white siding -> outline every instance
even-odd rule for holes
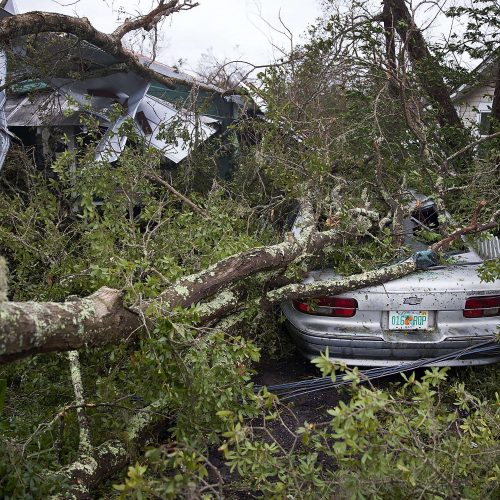
[[[464,96],[455,101],[455,105],[459,114],[462,118],[466,126],[477,126],[479,122],[479,112],[484,112],[490,109],[491,104],[493,100],[494,87],[485,85],[472,90]]]

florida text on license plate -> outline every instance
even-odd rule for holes
[[[421,330],[428,329],[429,325],[429,316],[428,311],[389,311],[389,330]]]

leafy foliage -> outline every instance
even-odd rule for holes
[[[178,170],[168,170],[159,153],[142,142],[128,121],[122,126],[130,144],[115,164],[96,161],[93,145],[102,135],[97,122],[85,117],[86,133],[77,138],[78,152],[65,151],[42,169],[33,164],[29,152],[13,148],[0,177],[0,254],[7,258],[10,271],[9,299],[61,301],[71,295],[85,296],[104,285],[125,290],[129,306],[156,297],[165,287],[236,252],[286,238],[297,200],[306,190],[313,195],[319,224],[325,229],[343,227],[357,209],[376,214],[376,224],[362,240],[327,249],[320,263],[345,274],[368,270],[400,257],[406,250],[394,244],[394,212],[391,200],[402,207],[413,190],[434,197],[442,213],[442,234],[425,230],[419,235],[428,244],[467,222],[481,199],[489,200],[481,216],[488,219],[499,201],[498,142],[493,141],[471,154],[448,160],[450,137],[437,125],[433,110],[421,104],[424,96],[401,44],[399,76],[404,94],[395,98],[388,85],[383,30],[362,2],[345,11],[326,1],[326,15],[311,31],[309,40],[292,54],[291,63],[275,65],[261,74],[253,96],[266,103],[266,119],[246,120],[229,128],[225,137],[199,147]],[[82,372],[93,444],[98,445],[112,438],[131,439],[133,417],[150,414],[150,403],[162,402],[155,417],[162,426],[144,455],[134,457],[134,464],[102,487],[103,497],[112,489],[121,498],[220,497],[247,493],[276,498],[372,497],[491,498],[500,495],[498,370],[493,367],[459,373],[436,368],[380,387],[362,385],[357,369],[347,371],[353,383],[340,402],[312,422],[283,423],[293,410],[265,390],[255,395],[252,377],[259,358],[287,351],[276,316],[259,310],[254,303],[272,279],[299,279],[314,263],[313,259],[293,265],[280,275],[265,273],[244,280],[246,296],[240,312],[228,322],[198,329],[199,308],[168,310],[153,305],[146,311],[144,335],[138,343],[82,352]],[[78,425],[65,355],[42,355],[0,369],[0,495],[7,498],[44,498],[65,488],[53,473],[78,458]],[[206,220],[150,180],[149,174],[164,175],[208,213]],[[229,149],[235,165],[231,177],[217,177],[217,158]],[[498,262],[488,262],[481,271],[484,281],[499,278]],[[324,355],[315,364],[326,376],[335,377],[335,368]],[[161,132],[165,138],[189,137],[175,124]],[[463,77],[452,65],[441,68],[450,83]],[[447,47],[435,47],[436,61],[448,65]],[[453,214],[453,224],[443,218],[447,210]],[[491,11],[475,11],[480,20]],[[286,426],[287,440],[279,433]]]

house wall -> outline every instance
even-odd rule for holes
[[[489,112],[491,109],[491,104],[493,100],[494,87],[485,85],[476,88],[467,93],[467,94],[456,101],[455,105],[459,115],[463,120],[465,125],[473,127],[479,125],[480,113],[483,112]]]

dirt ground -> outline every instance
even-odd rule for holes
[[[254,379],[255,385],[264,385],[268,386],[298,381],[307,379],[320,377],[321,374],[310,361],[305,359],[297,353],[280,360],[263,359],[256,368],[257,374]],[[285,402],[297,419],[300,426],[306,421],[310,423],[317,423],[326,420],[326,409],[336,406],[340,398],[338,389],[332,387],[332,389],[315,393],[298,396]]]

